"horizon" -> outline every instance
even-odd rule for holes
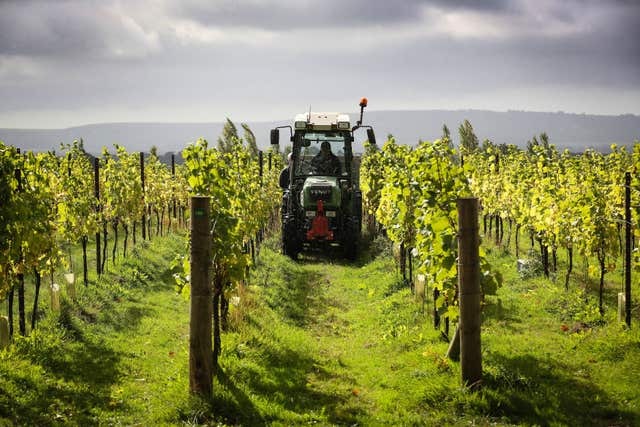
[[[225,117],[221,119],[206,121],[125,121],[84,123],[61,127],[0,127],[2,129],[15,131],[24,130],[34,131],[59,130],[63,130],[94,126],[107,125],[184,125],[207,124],[224,124],[227,118],[231,120],[234,124],[246,123],[247,124],[263,124],[293,121],[292,119],[255,120],[247,119],[240,120],[229,117]],[[467,112],[508,113],[556,114],[561,115],[583,116],[606,117],[640,117],[640,114],[629,113],[611,114],[596,114],[584,112],[550,111],[518,110],[511,109],[507,110],[496,110],[469,108],[451,109],[442,109],[434,108],[432,109],[407,109],[365,110],[365,118],[368,113],[385,113],[389,112],[393,113],[412,112]],[[355,115],[360,114],[356,112],[344,112],[344,114]],[[292,113],[292,117],[296,114],[297,113]],[[315,110],[312,112],[322,112]]]

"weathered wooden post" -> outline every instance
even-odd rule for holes
[[[171,155],[171,166],[172,178],[175,182],[175,155],[173,152]],[[175,194],[172,195],[173,203],[172,201],[173,214],[173,218],[176,219],[177,217],[177,203],[175,198]]]
[[[474,198],[461,198],[457,200],[458,218],[458,228],[459,240],[458,244],[459,262],[458,275],[460,314],[459,332],[460,336],[461,374],[463,385],[476,386],[482,378],[480,315],[481,290],[480,285],[479,246],[478,213],[478,200]]]
[[[212,392],[212,325],[213,307],[209,273],[211,262],[211,243],[209,217],[210,197],[192,196],[191,201],[191,268],[190,325],[190,354],[189,359],[190,381],[190,393],[211,396]]]
[[[433,293],[433,314],[434,316],[433,321],[434,329],[439,329],[440,325],[440,317],[437,306],[437,301],[439,297],[439,290],[436,288],[434,288]]]
[[[7,317],[5,316],[0,316],[0,350],[4,349],[5,348],[9,345],[10,340],[9,327],[9,322]]]
[[[26,328],[25,305],[25,295],[24,274],[21,272],[16,275],[18,283],[18,301],[19,323],[19,327],[20,335],[26,336]],[[20,193],[22,192],[22,178],[21,171],[19,168],[15,170],[15,178],[17,182],[17,192]],[[23,253],[21,248],[19,251],[19,263],[23,263]]]
[[[271,150],[268,153],[268,170],[271,171],[272,169],[272,154],[273,154]]]
[[[263,179],[263,152],[260,150],[258,153],[259,169],[259,174],[260,182],[262,185]]]
[[[141,222],[142,228],[141,227],[142,240],[144,241],[146,237],[146,217],[145,212],[146,214],[145,195],[145,184],[144,161],[144,153],[140,151],[140,168],[141,184],[143,199],[142,201],[143,205]]]
[[[94,160],[94,194],[96,201],[96,213],[100,213],[100,193],[99,186],[99,158],[96,157]],[[101,269],[101,249],[100,232],[98,229],[96,232],[96,263],[97,275],[100,276],[102,272]]]
[[[632,219],[631,214],[631,174],[628,172],[625,173],[625,322],[629,328],[631,325],[631,262],[632,242],[631,223]]]

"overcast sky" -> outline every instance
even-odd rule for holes
[[[636,0],[438,0],[320,0],[176,0],[0,1],[0,127],[56,128],[112,121],[196,122],[224,120],[225,115],[237,121],[288,119],[310,107],[318,111],[355,111],[360,97],[367,96],[371,110],[424,109],[470,109],[556,111],[603,114],[640,113],[640,1]]]

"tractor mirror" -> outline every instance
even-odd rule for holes
[[[371,144],[376,145],[376,140],[374,131],[372,128],[368,128],[367,130],[367,134],[368,140]]]
[[[272,145],[276,145],[279,144],[279,129],[271,129],[270,134],[270,141]]]

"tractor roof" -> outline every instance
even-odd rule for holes
[[[349,115],[335,112],[311,112],[309,113],[296,114],[295,119],[295,129],[333,130],[337,129],[350,130],[350,122]]]

